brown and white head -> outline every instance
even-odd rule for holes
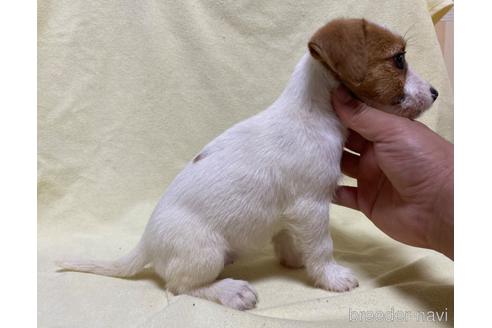
[[[429,108],[438,96],[438,92],[427,82],[423,80],[411,70],[405,60],[405,53],[406,41],[400,36],[383,27],[363,19],[337,19],[330,22],[321,28],[313,35],[308,44],[309,51],[314,58],[319,61],[339,79],[354,95],[367,104],[378,109],[413,119]]]

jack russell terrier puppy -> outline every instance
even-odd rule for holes
[[[288,267],[304,267],[316,285],[327,290],[339,292],[350,290],[358,286],[358,281],[350,270],[338,264],[333,257],[333,245],[329,230],[329,206],[341,174],[340,164],[346,133],[330,104],[330,94],[341,82],[358,98],[371,106],[381,110],[413,119],[430,107],[439,93],[410,69],[405,60],[405,40],[387,29],[363,19],[338,19],[330,22],[315,33],[308,43],[309,51],[302,57],[284,91],[272,105],[260,113],[233,126],[207,145],[178,175],[161,198],[148,223],[139,244],[127,255],[115,261],[62,261],[57,264],[63,269],[119,277],[130,277],[152,262],[155,272],[166,282],[166,288],[176,294],[186,294],[214,301],[234,309],[245,310],[255,307],[258,297],[256,291],[248,282],[229,278],[217,280],[223,268],[239,255],[273,242],[276,255],[282,264]]]

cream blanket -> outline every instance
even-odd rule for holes
[[[453,314],[453,263],[436,252],[406,246],[388,238],[359,213],[334,206],[331,217],[337,260],[355,270],[361,286],[350,293],[337,294],[314,288],[303,270],[287,270],[278,265],[269,247],[255,258],[246,259],[227,268],[222,275],[251,281],[261,296],[258,308],[248,312],[239,312],[197,298],[170,295],[150,270],[128,280],[79,273],[57,272],[53,260],[65,258],[113,259],[127,252],[138,240],[159,196],[177,173],[210,140],[235,123],[267,107],[282,91],[296,63],[305,51],[308,38],[318,27],[334,17],[364,17],[406,34],[409,39],[407,61],[439,90],[440,98],[422,120],[448,139],[452,139],[452,94],[426,1],[378,0],[228,1],[76,0],[64,1],[40,0],[38,29],[39,133],[38,316],[39,327],[316,327],[416,325],[418,318],[407,318],[407,322],[397,321],[397,311],[445,312],[450,326]],[[384,311],[386,322],[376,318],[365,322],[357,321],[363,313],[357,311]],[[432,1],[431,8],[440,12],[449,5],[446,1]],[[438,315],[418,326],[433,326]]]

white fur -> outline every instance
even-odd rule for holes
[[[430,89],[431,87],[429,83],[422,79],[415,73],[408,67],[405,83],[404,90],[404,99],[401,104],[402,112],[410,112],[413,117],[417,116],[430,107],[434,101],[431,94]]]
[[[273,240],[276,252],[282,262],[289,266],[304,266],[316,285],[328,290],[343,291],[356,287],[358,282],[349,270],[335,263],[333,256],[333,246],[328,227],[329,219],[329,206],[340,175],[340,161],[346,132],[330,106],[330,91],[339,84],[321,64],[305,54],[298,64],[284,92],[269,108],[252,117],[233,126],[203,148],[195,162],[191,161],[169,186],[153,213],[137,248],[123,259],[113,262],[83,261],[61,262],[60,266],[67,269],[114,276],[129,276],[139,271],[148,263],[153,263],[156,273],[165,280],[167,288],[174,293],[184,293],[201,297],[238,309],[250,309],[256,304],[256,292],[248,283],[230,279],[216,281],[224,266],[234,257],[263,246]]]
[[[404,87],[404,96],[400,104],[394,105],[386,105],[378,103],[368,98],[361,98],[362,101],[368,105],[386,112],[413,119],[417,118],[421,114],[431,106],[435,100],[432,96],[431,89],[431,85],[420,77],[408,66]]]

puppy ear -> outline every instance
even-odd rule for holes
[[[324,62],[339,76],[342,81],[358,86],[364,79],[367,71],[368,62],[368,58],[366,42],[366,26],[367,22],[363,19],[338,19],[329,23],[317,31],[309,41],[308,46],[311,56],[317,60]]]

